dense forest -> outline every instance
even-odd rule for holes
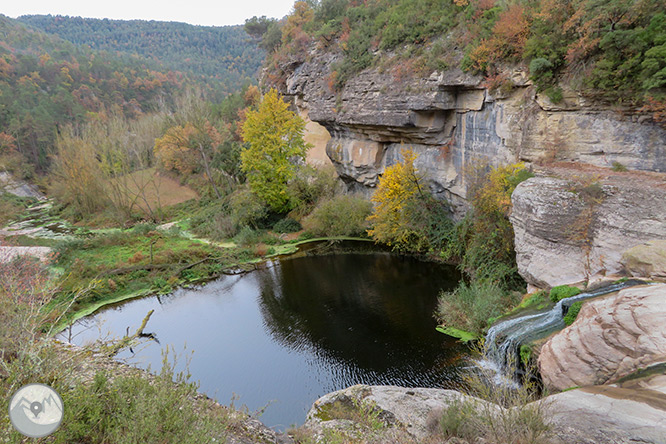
[[[247,31],[263,38],[262,46],[270,50],[268,79],[277,85],[285,80],[285,68],[304,60],[313,45],[340,53],[344,57],[332,68],[331,86],[341,88],[353,74],[370,67],[393,70],[397,79],[460,66],[464,71],[484,74],[490,87],[511,86],[505,67],[517,64],[528,65],[532,80],[556,102],[562,99],[562,86],[566,84],[589,96],[627,106],[644,106],[658,118],[666,119],[666,17],[664,0],[572,0],[542,0],[533,2],[481,0],[322,0],[297,2],[291,15],[279,22],[255,17],[246,23]],[[274,30],[281,27],[281,39],[275,39]]]
[[[226,26],[222,27],[196,26],[184,23],[135,20],[131,21],[45,15],[19,16],[18,21],[50,34],[56,35],[77,45],[86,45],[93,49],[134,54],[156,61],[171,70],[180,71],[205,79],[212,78],[221,90],[227,93],[237,90],[238,86],[250,79],[255,78],[264,57],[263,52],[249,37],[242,26]]]
[[[72,20],[90,30],[98,28],[97,38],[108,43],[106,47],[131,41],[143,50],[116,51],[92,49],[37,30],[0,15],[0,154],[4,168],[22,178],[32,178],[35,171],[45,174],[52,162],[58,136],[68,127],[93,122],[107,122],[110,117],[135,120],[145,115],[172,110],[183,91],[191,88],[206,92],[209,99],[219,102],[225,96],[249,84],[261,61],[261,52],[240,27],[206,29],[182,24],[134,22],[93,21],[93,25],[84,19]],[[180,73],[175,66],[180,55],[192,69]],[[148,32],[142,29],[143,25],[173,28],[168,32]],[[110,37],[101,30],[122,29],[125,39]],[[67,25],[60,29],[77,30],[77,26]],[[153,58],[158,52],[165,60]],[[151,41],[140,35],[155,36]],[[60,16],[52,20],[66,20]]]
[[[114,55],[86,50],[58,38],[34,31],[11,19],[0,15],[0,130],[0,155],[17,151],[21,156],[10,159],[5,155],[5,167],[24,177],[30,176],[32,166],[44,172],[49,162],[48,155],[54,144],[58,130],[69,124],[102,119],[113,113],[132,118],[171,104],[175,93],[183,87],[185,80],[181,74],[152,66],[138,57]],[[30,165],[19,160],[28,159]]]

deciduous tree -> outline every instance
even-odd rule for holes
[[[271,89],[265,96],[256,110],[248,110],[245,121],[242,127],[242,137],[249,147],[241,152],[241,169],[246,173],[251,190],[256,194],[272,209],[277,212],[287,212],[290,208],[290,198],[287,185],[294,175],[299,161],[303,161],[310,145],[305,142],[303,138],[305,123],[301,118],[288,109],[288,104],[284,102],[275,89]]]

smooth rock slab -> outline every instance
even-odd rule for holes
[[[0,263],[7,263],[20,256],[24,256],[26,255],[35,257],[42,261],[48,261],[51,253],[52,249],[48,247],[41,247],[37,246],[33,247],[5,246],[0,246]]]
[[[574,390],[554,395],[546,398],[551,416],[554,437],[553,441],[557,443],[586,444],[609,443],[617,444],[634,443],[666,444],[666,376],[660,375],[653,377],[612,386],[598,386]]]
[[[641,276],[659,279],[666,279],[666,240],[655,240],[634,247],[628,250],[623,253],[621,262],[626,272],[632,276]]]
[[[581,186],[566,180],[547,177],[534,177],[518,185],[512,195],[513,210],[510,217],[515,233],[515,246],[518,271],[528,283],[540,288],[569,284],[598,279],[623,272],[622,253],[626,250],[649,241],[666,239],[666,188],[649,186],[638,182],[599,186],[600,196],[597,203],[586,202]]]
[[[402,429],[419,440],[424,439],[430,435],[426,424],[428,419],[433,412],[444,409],[457,399],[478,402],[486,402],[468,396],[456,391],[430,388],[408,388],[393,386],[377,386],[357,385],[346,389],[330,393],[318,399],[308,413],[305,426],[314,430],[333,427],[346,426],[348,421],[344,419],[330,419],[326,417],[328,408],[338,403],[351,408],[357,403],[361,402],[366,405],[370,405],[379,411],[379,419],[390,426]]]
[[[646,286],[636,287],[623,290],[613,296],[585,302],[575,322],[549,339],[541,349],[538,362],[544,384],[551,389],[562,390],[574,386],[587,386],[612,382],[637,371],[655,364],[666,362],[666,284],[655,284]]]
[[[599,386],[573,390],[550,396],[536,402],[550,426],[549,434],[538,442],[545,444],[634,444],[639,443],[666,444],[666,376],[658,375],[611,386]],[[398,432],[405,431],[419,443],[443,443],[441,436],[432,435],[427,426],[429,417],[448,407],[455,400],[466,400],[488,408],[482,408],[484,412],[501,412],[500,407],[455,391],[443,389],[356,385],[352,387],[325,395],[314,403],[304,427],[308,429],[323,442],[324,429],[358,432],[353,419],[322,419],[328,408],[337,403],[352,406],[354,402],[373,406],[380,412],[378,417]],[[403,440],[374,440],[371,442],[411,442],[398,434]],[[456,438],[446,442],[474,444]],[[491,443],[481,436],[474,443]]]

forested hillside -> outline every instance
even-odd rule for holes
[[[135,54],[160,62],[169,69],[193,74],[214,80],[223,92],[232,92],[249,79],[255,78],[264,57],[263,53],[245,32],[242,26],[207,27],[191,25],[184,23],[135,20],[130,21],[46,15],[31,15],[18,18],[21,22],[79,45],[87,45],[94,49]]]
[[[268,79],[276,84],[283,82],[290,66],[305,60],[312,44],[343,55],[333,67],[329,85],[339,90],[353,74],[370,67],[392,70],[398,79],[459,67],[468,72],[484,74],[490,87],[511,86],[504,68],[522,63],[528,68],[533,81],[555,102],[562,100],[562,87],[566,85],[594,98],[630,106],[644,106],[658,118],[666,120],[666,4],[665,0],[611,1],[585,0],[543,0],[531,2],[483,0],[372,0],[362,1],[322,0],[318,2],[297,1],[291,15],[275,25],[281,26],[281,44],[275,45],[268,62]],[[274,41],[272,27],[264,26],[264,40]],[[249,32],[256,31],[258,19],[254,18],[246,24]]]
[[[20,159],[26,159],[39,170],[45,170],[49,162],[48,155],[54,144],[57,132],[67,125],[86,121],[103,120],[111,114],[133,118],[173,103],[175,94],[183,88],[185,80],[182,75],[165,69],[152,67],[139,57],[119,56],[82,49],[66,41],[29,29],[14,20],[0,15],[0,152],[3,156],[4,167],[15,171],[20,176],[29,176],[32,168]]]

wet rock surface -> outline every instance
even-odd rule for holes
[[[575,322],[570,326],[552,336],[541,349],[538,361],[541,374],[545,385],[551,389],[562,390],[575,386],[591,386],[616,381],[641,369],[657,364],[666,362],[666,330],[663,323],[666,318],[666,284],[655,284],[622,290],[615,295],[585,302]]]

